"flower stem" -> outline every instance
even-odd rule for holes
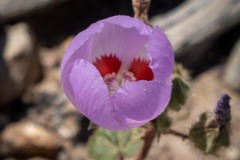
[[[145,134],[144,137],[144,143],[136,159],[137,160],[144,160],[148,154],[151,147],[153,141],[156,135],[156,131],[153,125],[150,125],[148,129],[147,129]]]
[[[165,134],[169,134],[182,138],[183,140],[188,139],[189,139],[189,135],[182,133],[171,129],[166,132],[165,133]]]
[[[134,12],[134,17],[139,19],[143,22],[149,25],[148,16],[148,12],[151,0],[132,0],[132,4]]]

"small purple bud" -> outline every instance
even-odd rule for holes
[[[230,108],[231,108],[230,103],[229,105],[230,99],[231,97],[227,94],[222,94],[221,98],[218,100],[215,110],[214,109],[215,117],[216,121],[218,122],[220,126],[226,126],[231,119],[231,115]]]

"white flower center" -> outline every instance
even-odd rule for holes
[[[103,78],[108,87],[110,94],[111,95],[113,95],[116,90],[117,90],[123,85],[130,82],[135,81],[136,81],[136,78],[135,78],[133,73],[125,70],[123,71],[116,73],[118,74],[114,73],[111,73],[104,76],[104,78]]]

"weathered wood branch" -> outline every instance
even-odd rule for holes
[[[41,9],[45,9],[46,7],[50,7],[69,0],[0,0],[0,24],[4,23],[7,21],[15,19],[21,17],[25,15],[36,11]]]
[[[163,29],[169,38],[174,49],[177,58],[182,56],[183,54],[188,53],[194,54],[194,52],[200,52],[197,50],[208,46],[211,41],[215,39],[221,35],[232,27],[240,22],[240,0],[189,0],[183,4],[166,15],[153,17],[152,21],[151,21],[154,26],[158,25]]]
[[[224,78],[225,83],[232,89],[240,92],[240,76],[239,72],[240,66],[240,37],[235,45],[226,63]]]

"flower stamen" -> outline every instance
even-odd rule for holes
[[[123,85],[129,82],[136,81],[136,78],[135,78],[133,73],[128,71],[123,71],[123,72],[121,76],[121,85]]]
[[[113,95],[114,92],[120,88],[120,86],[116,79],[116,73],[113,73],[105,75],[103,79],[104,79],[104,80],[107,85],[110,95]]]

